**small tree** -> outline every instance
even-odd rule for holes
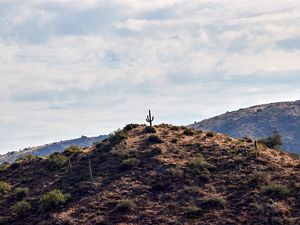
[[[274,131],[273,131],[272,135],[266,138],[259,139],[258,142],[259,142],[266,145],[269,149],[270,148],[280,149],[282,145],[282,137],[278,131],[276,130]]]

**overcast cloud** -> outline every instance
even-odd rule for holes
[[[228,111],[257,104],[279,101],[297,100],[300,93],[300,2],[293,0],[246,0],[186,0],[182,1],[170,0],[27,0],[0,0],[0,149],[0,153],[63,139],[73,138],[82,135],[96,135],[109,133],[129,123],[145,123],[144,118],[149,108],[153,110],[157,123],[187,124]]]

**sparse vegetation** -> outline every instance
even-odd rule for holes
[[[1,215],[0,220],[0,225],[9,225],[9,219],[6,217],[2,217]]]
[[[64,153],[67,155],[71,155],[76,154],[80,152],[80,147],[75,145],[72,145],[70,146],[64,150]]]
[[[54,153],[50,155],[48,159],[49,165],[53,168],[57,168],[55,169],[62,168],[66,164],[68,160],[67,157],[59,153]]]
[[[56,190],[51,191],[41,196],[40,201],[39,199],[40,207],[43,210],[48,210],[57,208],[62,206],[69,200],[71,196],[68,194],[63,194],[62,191],[56,189]]]
[[[282,145],[282,140],[281,140],[282,138],[279,132],[277,131],[273,131],[273,134],[270,136],[266,138],[262,138],[258,140],[258,144],[259,143],[266,145],[269,148],[280,149]]]
[[[202,208],[217,208],[224,209],[226,204],[225,200],[222,198],[218,196],[213,196],[211,197],[206,197],[199,200],[199,203]]]
[[[0,196],[3,195],[7,194],[11,191],[12,187],[9,183],[2,181],[0,181]]]
[[[163,141],[159,136],[155,135],[150,135],[148,138],[148,142],[155,144],[156,143],[163,143]]]
[[[193,207],[189,207],[186,211],[185,216],[189,219],[195,219],[200,217],[203,211],[202,209],[196,206],[191,206]]]
[[[175,178],[179,178],[183,176],[183,172],[180,168],[176,167],[172,167],[167,169],[168,176]]]
[[[15,193],[14,193],[16,198],[20,200],[21,200],[29,194],[29,189],[27,188],[19,188],[21,187],[15,189]]]
[[[288,197],[291,193],[291,191],[287,186],[280,184],[269,184],[269,185],[262,187],[262,193],[270,196],[276,198],[284,198]]]
[[[138,127],[140,125],[136,124],[127,124],[124,128],[123,130],[125,131],[129,131]]]
[[[122,166],[127,168],[137,166],[140,164],[140,160],[136,158],[128,158],[130,159],[126,159],[122,161]]]
[[[24,201],[21,201],[17,203],[11,207],[11,211],[18,216],[23,215],[24,215],[30,210],[31,210],[32,207],[30,203],[26,201],[22,200]]]
[[[270,178],[268,174],[264,172],[256,172],[251,175],[251,177],[250,182],[256,185],[265,185],[269,183],[270,182]]]
[[[115,209],[115,211],[122,212],[128,212],[133,210],[136,206],[136,205],[132,200],[126,199],[124,200],[120,200],[117,205]]]
[[[192,128],[186,128],[183,133],[184,135],[189,136],[193,136],[195,132],[194,131]]]

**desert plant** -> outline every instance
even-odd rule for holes
[[[193,169],[197,169],[201,170],[214,168],[213,167],[213,165],[209,163],[201,156],[197,156],[197,157],[192,158],[191,157],[187,163],[187,166]]]
[[[206,197],[199,200],[199,203],[202,208],[219,208],[224,209],[226,204],[225,200],[222,198],[218,196],[212,196],[210,197]]]
[[[29,211],[32,207],[30,203],[29,202],[22,200],[24,201],[21,201],[17,203],[11,207],[12,212],[16,214],[17,216],[22,215],[23,215]]]
[[[191,195],[196,195],[201,194],[203,193],[202,189],[198,186],[192,186],[190,187],[186,187],[184,188],[185,192],[186,192]]]
[[[287,197],[291,194],[291,190],[286,186],[281,184],[270,184],[266,186],[263,186],[262,189],[262,193],[268,195],[272,197],[279,198],[283,198]]]
[[[207,132],[206,137],[214,137],[215,135],[216,134],[212,131],[208,131],[210,132]]]
[[[133,201],[128,199],[126,199],[118,201],[118,203],[115,209],[115,211],[124,212],[132,211],[136,206],[136,205]]]
[[[191,128],[186,128],[183,133],[184,135],[189,136],[193,136],[194,134],[194,130]]]
[[[9,225],[9,218],[7,217],[2,217],[1,215],[0,220],[0,225]]]
[[[0,195],[4,195],[9,193],[11,191],[12,187],[9,183],[2,181],[0,181]]]
[[[154,116],[151,116],[151,112],[149,109],[149,114],[146,119],[146,123],[147,121],[150,125],[151,127],[152,125],[153,120],[154,122]]]
[[[140,164],[140,160],[136,158],[128,158],[130,159],[126,159],[122,161],[122,166],[126,168],[137,166]]]
[[[80,152],[80,147],[75,145],[72,145],[70,146],[64,150],[64,153],[67,155],[72,155]]]
[[[118,131],[114,133],[115,134],[110,135],[108,139],[111,144],[114,145],[120,144],[120,143],[128,138],[127,134],[125,132],[121,131]]]
[[[22,199],[28,195],[29,191],[29,189],[27,188],[19,188],[21,187],[17,188],[16,187],[15,192],[14,194],[16,198],[21,200]]]
[[[68,194],[63,194],[61,190],[56,189],[54,190],[49,192],[41,196],[39,201],[40,205],[40,208],[43,210],[48,210],[60,207],[64,205],[70,198],[71,196]]]
[[[203,210],[200,208],[196,206],[191,206],[193,207],[190,207],[186,210],[185,215],[188,219],[195,219],[201,216]]]
[[[176,167],[170,167],[172,168],[168,168],[167,171],[169,177],[178,178],[182,177],[183,176],[183,172],[180,168]]]
[[[163,141],[159,136],[155,135],[150,135],[148,138],[148,142],[150,143],[154,143],[152,144],[157,143],[163,143]]]
[[[256,172],[251,175],[250,182],[256,185],[264,185],[269,183],[270,182],[270,178],[268,174],[264,172]]]
[[[259,143],[266,145],[269,148],[280,149],[282,145],[282,140],[281,140],[282,138],[279,132],[275,130],[276,131],[273,131],[272,135],[266,138],[262,138],[258,140],[258,144]]]
[[[154,127],[150,126],[146,126],[145,128],[145,132],[148,133],[156,133],[156,129]]]
[[[50,155],[48,159],[49,165],[54,168],[62,168],[67,162],[68,161],[67,157],[59,153],[54,153]]]
[[[124,127],[124,131],[129,131],[138,127],[140,125],[136,124],[128,124]]]

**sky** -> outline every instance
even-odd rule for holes
[[[300,100],[300,1],[292,0],[225,0],[84,0],[0,0],[0,154],[10,151],[61,140],[78,137],[82,135],[91,136],[110,133],[130,123],[144,123],[148,109],[151,109],[155,117],[154,123],[188,124],[226,112],[258,104],[282,101]]]

